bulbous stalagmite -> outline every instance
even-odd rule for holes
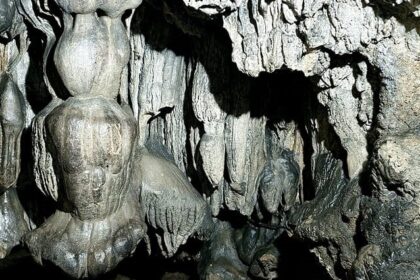
[[[54,58],[57,69],[66,87],[72,96],[84,95],[87,96],[94,96],[115,97],[119,91],[121,75],[124,66],[128,63],[129,53],[129,42],[122,22],[120,18],[115,19],[104,17],[100,17],[95,13],[87,14],[76,15],[74,19],[66,19],[65,29],[58,43]]]
[[[150,254],[161,250],[168,263],[199,261],[199,277],[205,279],[361,279],[387,280],[419,278],[419,184],[418,176],[420,104],[420,74],[419,0],[376,0],[150,0],[134,11],[142,0],[0,0],[0,52],[6,49],[10,59],[0,59],[0,83],[2,91],[0,97],[0,192],[7,191],[0,198],[0,257],[8,254],[26,228],[23,222],[27,219],[17,197],[23,197],[25,207],[40,227],[25,236],[26,243],[38,262],[52,262],[73,277],[94,277],[112,269],[124,258],[130,255],[149,227],[145,239]],[[49,211],[47,203],[34,210],[39,198],[25,194],[34,181],[50,201],[53,212],[38,217],[37,210]],[[126,264],[133,263],[141,278],[151,269],[130,261],[119,268],[117,273],[125,274]],[[33,160],[27,152],[29,145],[26,132],[33,115],[32,138]],[[20,112],[25,112],[25,127],[20,138]],[[22,34],[26,23],[33,26],[27,29],[29,41]],[[186,243],[193,236],[207,241]],[[12,62],[17,51],[24,55]],[[19,173],[19,157],[25,164]],[[44,98],[47,89],[54,99]],[[26,102],[19,103],[20,94],[18,87]],[[34,176],[28,173],[33,161]]]
[[[41,121],[35,123],[44,127],[36,129],[35,140],[43,141],[45,150],[37,150],[40,178],[41,189],[46,190],[57,201],[59,208],[42,226],[26,236],[25,240],[31,252],[41,263],[43,259],[49,260],[74,277],[96,276],[113,268],[124,258],[132,253],[143,236],[145,229],[141,215],[141,210],[130,187],[133,142],[136,137],[136,126],[132,114],[124,111],[115,101],[98,97],[87,99],[71,98],[52,109],[47,114],[40,114]],[[44,138],[36,133],[44,131]],[[41,186],[46,182],[49,186]]]
[[[137,127],[131,111],[123,109],[114,99],[118,96],[121,83],[121,74],[128,61],[129,51],[127,34],[120,16],[124,10],[138,5],[139,1],[127,1],[123,3],[103,2],[57,1],[64,13],[64,30],[55,50],[54,62],[63,82],[72,97],[63,102],[56,98],[36,117],[34,124],[34,148],[36,181],[40,189],[56,201],[58,209],[45,223],[25,237],[25,242],[37,261],[48,260],[75,278],[100,275],[112,269],[123,259],[133,253],[145,232],[142,211],[135,198],[136,191],[131,186],[131,162],[137,135]],[[106,15],[99,16],[95,11],[102,8]]]

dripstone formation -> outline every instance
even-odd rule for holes
[[[19,244],[21,238],[29,229],[28,219],[20,202],[16,190],[18,178],[21,168],[21,138],[25,120],[25,107],[23,95],[16,83],[16,72],[17,65],[26,51],[26,42],[27,38],[22,21],[22,17],[16,12],[16,7],[14,1],[7,2],[3,0],[0,10],[0,34],[4,44],[0,49],[0,72],[0,125],[1,129],[0,136],[0,226],[0,259],[5,258],[15,246]],[[8,52],[8,49],[15,41],[20,41],[22,47],[14,53]]]
[[[360,0],[91,0],[0,0],[0,279],[11,279],[27,268],[33,270],[36,277],[134,279],[367,279],[373,280],[420,279],[420,2],[416,0],[375,1]]]
[[[114,100],[118,94],[122,69],[128,61],[129,52],[128,41],[121,18],[122,11],[131,7],[124,4],[107,4],[108,13],[99,17],[96,11],[103,7],[98,3],[94,3],[90,6],[81,2],[57,1],[63,12],[63,32],[57,44],[54,55],[54,61],[57,71],[70,95],[65,101],[55,96],[50,104],[35,117],[33,125],[35,179],[37,186],[57,203],[57,211],[38,228],[25,236],[25,241],[32,255],[41,263],[44,259],[52,262],[74,277],[96,276],[113,268],[124,258],[130,255],[144,235],[145,228],[135,194],[130,188],[131,166],[134,151],[133,142],[137,134],[134,117]]]

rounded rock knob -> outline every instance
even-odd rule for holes
[[[73,20],[68,14],[65,24],[65,29],[62,36],[59,41],[55,52],[54,59],[55,64],[64,84],[72,96],[100,96],[110,98],[114,98],[118,95],[122,70],[129,60],[129,42],[121,19],[113,19],[106,17],[99,17],[96,13],[90,14],[76,15]]]

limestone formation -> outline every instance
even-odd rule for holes
[[[140,203],[145,214],[147,223],[155,230],[159,246],[163,254],[168,257],[173,256],[181,245],[185,244],[187,240],[191,235],[196,233],[202,235],[204,238],[210,234],[206,231],[211,229],[212,222],[209,210],[204,200],[187,179],[171,160],[163,157],[161,153],[154,153],[145,149],[140,151],[138,157],[135,161],[136,174],[141,178],[134,179],[133,182],[138,182],[141,190],[140,199]]]
[[[420,279],[419,215],[420,171],[420,2],[416,0],[185,0],[0,0],[0,259],[0,279],[4,267],[9,267],[19,250],[30,254],[42,268],[41,277],[55,271],[49,263],[73,278],[99,277],[142,279],[151,272],[159,279],[186,272],[193,279]]]
[[[129,43],[121,18],[122,12],[141,3],[85,3],[74,1],[57,1],[64,14],[64,31],[57,44],[54,56],[55,65],[65,87],[72,97],[62,101],[55,96],[47,107],[36,116],[33,128],[36,183],[40,189],[57,203],[57,210],[46,222],[25,237],[25,243],[38,262],[50,261],[70,275],[77,278],[103,274],[113,268],[123,259],[133,253],[137,245],[144,236],[145,226],[136,197],[136,193],[131,184],[131,168],[137,134],[137,129],[133,115],[129,110],[125,110],[114,100],[119,92],[122,70],[128,61]],[[96,13],[100,9],[107,13],[103,15]]]
[[[26,51],[24,41],[26,38],[23,30],[22,19],[18,13],[14,1],[9,2],[3,1],[0,4],[0,37],[5,38],[6,42],[4,48],[0,49],[0,60],[5,64],[0,75],[0,186],[0,259],[5,258],[15,246],[19,244],[21,238],[28,230],[28,219],[19,199],[16,189],[21,169],[21,138],[25,123],[25,102],[22,93],[17,85],[14,72],[24,53]],[[22,45],[20,50],[12,51],[15,40],[19,40],[20,37]],[[21,33],[16,33],[19,29]]]

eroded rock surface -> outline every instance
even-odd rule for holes
[[[20,242],[28,223],[35,228],[23,238],[38,262],[51,261],[73,277],[93,277],[110,271],[135,251],[143,239],[151,256],[162,255],[175,263],[183,257],[198,265],[201,279],[420,279],[419,219],[420,113],[420,3],[416,0],[369,1],[365,0],[152,0],[98,1],[56,0],[0,0],[0,123],[1,128],[0,188],[8,191],[1,196],[1,219],[7,222],[8,227],[0,227],[0,258]],[[48,203],[25,203],[41,198],[28,196],[26,187],[46,195]],[[23,200],[28,217],[17,197]]]

